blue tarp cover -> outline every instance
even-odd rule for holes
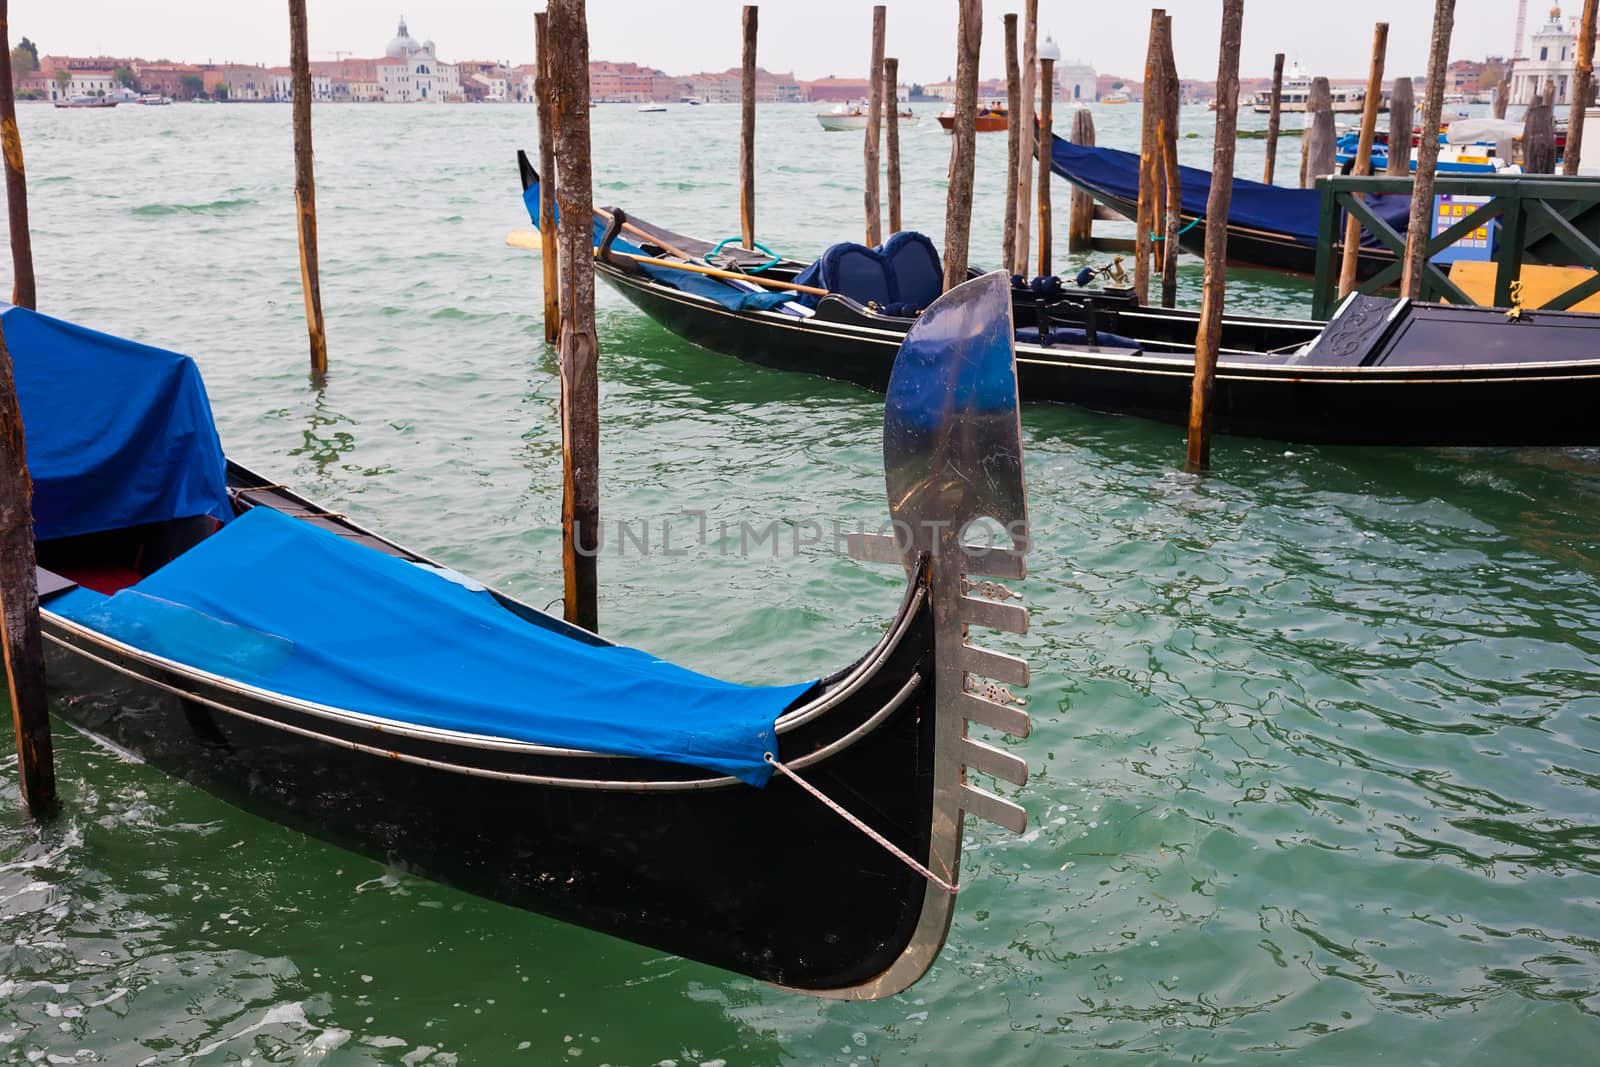
[[[33,509],[36,539],[43,540],[104,531],[145,523],[208,515],[226,523],[232,514],[226,492],[225,462],[200,374],[189,357],[93,331],[19,307],[0,304],[0,319],[13,363],[34,492]]]
[[[1234,178],[1228,220],[1232,224],[1284,235],[1302,244],[1316,246],[1321,194],[1315,189],[1292,189]],[[1056,174],[1126,201],[1138,202],[1139,155],[1114,149],[1075,145],[1053,134],[1052,169]],[[1187,215],[1206,217],[1212,172],[1180,165],[1182,212]],[[1373,196],[1368,203],[1390,226],[1405,231],[1409,213],[1409,196]],[[1371,236],[1364,231],[1363,243],[1373,243]]]
[[[636,264],[647,277],[680,291],[708,298],[733,311],[766,310],[777,307],[793,299],[796,294],[776,291],[751,292],[714,277],[687,271]],[[525,189],[523,195],[525,206],[535,227],[539,224],[539,200],[541,183],[535,182]],[[610,245],[615,251],[646,255],[640,247],[625,240],[619,235]],[[594,224],[594,246],[599,248],[606,229],[605,224],[597,217]]]
[[[51,609],[101,632],[159,655],[288,696],[409,723],[612,754],[648,757],[695,765],[761,785],[771,775],[762,753],[776,752],[775,718],[811,690],[816,682],[770,687],[741,686],[706,677],[625,647],[589,645],[524,621],[503,607],[490,594],[435,571],[379,552],[265,508],[255,508],[141,582],[108,598],[71,594],[51,603]]]

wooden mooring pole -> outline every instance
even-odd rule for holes
[[[31,250],[31,233],[29,225],[23,152],[16,119],[8,24],[8,0],[0,0],[0,83],[0,146],[3,150],[10,239],[13,263],[13,287],[11,303],[31,309],[36,308],[36,289]]]
[[[1263,182],[1269,185],[1274,183],[1275,165],[1279,136],[1283,73],[1285,53],[1276,53],[1274,59],[1274,63],[1265,151],[1266,153]]]
[[[944,256],[944,289],[948,291],[966,280],[967,273],[975,159],[975,130],[977,95],[977,70],[981,46],[982,22],[982,0],[958,0],[958,34],[954,117],[949,168]]]
[[[1095,203],[1091,194],[1073,185],[1070,197],[1067,243],[1069,253],[1092,251],[1092,232],[1095,213]],[[1069,137],[1071,143],[1082,146],[1095,146],[1095,128],[1091,109],[1084,107],[1075,110]]]
[[[871,58],[869,64],[869,98],[867,124],[864,141],[866,245],[876,246],[882,243],[879,175],[883,96],[883,83],[880,74],[884,66],[886,9],[882,4],[873,6],[872,16]]]
[[[1372,51],[1357,152],[1351,172],[1358,177],[1372,174],[1371,159],[1382,95],[1383,77],[1389,24],[1380,22],[1375,25]],[[1339,294],[1341,299],[1355,288],[1362,226],[1353,213],[1346,222],[1339,285]]]
[[[888,102],[885,124],[885,159],[887,204],[890,235],[899,232],[903,229],[901,205],[901,183],[899,145],[898,78],[898,58],[885,57],[883,73],[884,87]]]
[[[1556,158],[1554,108],[1541,97],[1527,108],[1524,119],[1522,171],[1529,174],[1554,174]]]
[[[1414,300],[1420,298],[1425,247],[1432,234],[1433,194],[1439,146],[1438,142],[1450,43],[1453,27],[1455,0],[1436,0],[1417,161],[1400,291],[1401,296]]]
[[[1187,442],[1187,468],[1193,473],[1209,468],[1211,416],[1210,405],[1220,342],[1225,293],[1226,227],[1207,226],[1205,240],[1205,262],[1200,317],[1196,338],[1196,353]],[[1213,170],[1206,215],[1212,219],[1227,219],[1230,208],[1237,130],[1239,52],[1242,34],[1243,0],[1223,0]]]
[[[560,175],[558,240],[561,272],[561,329],[559,343],[563,469],[563,538],[564,618],[586,630],[598,631],[597,556],[600,547],[599,470],[598,345],[594,320],[593,211],[589,107],[589,66],[585,0],[549,0],[548,9],[551,50],[549,68],[557,163]]]
[[[1506,61],[1505,72],[1495,90],[1493,106],[1493,118],[1504,121],[1509,104],[1510,90],[1510,62],[1509,57]]]
[[[1152,9],[1142,93],[1142,120],[1139,171],[1139,193],[1136,211],[1134,282],[1134,298],[1142,304],[1148,299],[1156,219],[1158,215],[1160,160],[1158,142],[1158,115],[1163,97],[1159,85],[1162,75],[1160,60],[1161,36],[1165,23],[1165,10]]]
[[[1161,253],[1162,272],[1161,301],[1163,307],[1175,308],[1177,287],[1178,237],[1181,226],[1181,181],[1178,159],[1180,88],[1174,57],[1171,16],[1166,16],[1163,23],[1161,56],[1162,76],[1162,105],[1158,130],[1161,155],[1164,202]]]
[[[1573,94],[1564,157],[1563,173],[1571,176],[1579,174],[1586,111],[1593,97],[1594,83],[1594,49],[1597,26],[1597,10],[1600,6],[1600,0],[1585,0],[1580,23],[1575,70],[1572,85]]]
[[[1034,127],[1034,103],[1037,90],[1038,0],[1024,0],[1020,93],[1022,112],[1019,133],[1019,167],[1016,178],[1016,234],[1013,246],[1013,260],[1007,265],[1011,273],[1027,276],[1029,268],[1031,241],[1031,213],[1028,207],[1032,203],[1033,161],[1036,157],[1036,139]]]
[[[45,682],[34,553],[31,480],[26,463],[25,439],[11,359],[0,327],[0,654],[4,661],[18,757],[20,791],[24,805],[37,816],[47,813],[54,805],[56,789]],[[0,112],[3,116],[8,195],[14,253],[19,221],[26,239],[26,212],[16,212],[23,176],[19,134],[15,124],[13,87],[9,67],[9,48],[3,47],[7,62],[0,83]],[[0,0],[0,46],[9,46],[3,29],[7,14],[6,0]]]
[[[1017,36],[1018,14],[1010,11],[1003,16],[1004,47],[1008,114],[1008,159],[1007,182],[1003,230],[1002,264],[1009,273],[1015,260],[1018,170],[1021,159],[1020,152],[1021,125],[1023,120]]]
[[[1390,102],[1389,137],[1387,175],[1408,177],[1410,173],[1412,132],[1415,112],[1414,89],[1411,77],[1394,79]]]
[[[295,164],[295,189],[302,282],[309,341],[310,363],[313,377],[319,380],[326,376],[328,362],[323,313],[320,298],[319,264],[313,170],[313,153],[311,129],[312,87],[309,64],[306,0],[289,0],[291,43],[292,111]]]
[[[1314,188],[1317,178],[1330,174],[1334,171],[1337,139],[1329,78],[1317,77],[1312,80],[1306,105],[1307,117],[1302,143],[1301,188]]]
[[[1051,186],[1051,171],[1053,135],[1053,101],[1055,86],[1055,55],[1043,55],[1040,59],[1040,112],[1038,142],[1038,184],[1037,199],[1038,221],[1038,277],[1050,277],[1053,273],[1053,232]],[[1051,41],[1046,40],[1052,52],[1056,51]]]
[[[743,48],[742,52],[741,123],[740,152],[739,156],[741,241],[745,248],[755,249],[755,173],[756,73],[758,10],[757,5],[744,5],[742,13]]]
[[[542,11],[535,13],[536,56],[535,93],[539,136],[540,182],[539,219],[545,342],[553,344],[559,341],[560,321],[559,260],[555,203],[557,183],[554,152],[554,134],[550,92],[548,14]]]

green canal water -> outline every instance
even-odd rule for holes
[[[1410,450],[1311,448],[1225,438],[1207,480],[1182,475],[1180,432],[1138,420],[1035,405],[1022,413],[1036,550],[1026,584],[1033,632],[1009,645],[1034,663],[1026,836],[976,824],[967,841],[958,916],[936,968],[907,994],[874,1004],[821,1003],[462,894],[261,821],[60,726],[61,817],[40,827],[21,814],[10,760],[0,764],[0,1063],[665,1064],[1494,1063],[1594,1062],[1600,1043],[1600,459],[1594,450]],[[506,231],[526,227],[512,154],[535,141],[528,108],[338,107],[317,111],[318,189],[331,376],[324,391],[309,388],[295,246],[288,108],[188,105],[96,113],[22,109],[42,310],[194,354],[206,375],[229,453],[394,536],[541,605],[559,594],[557,383],[541,334],[536,256],[504,247]],[[661,554],[662,523],[788,524],[882,517],[879,397],[837,382],[754,369],[681,343],[602,291],[603,510],[653,538],[601,559],[604,631],[689,666],[747,682],[792,679],[845,663],[879,635],[899,596],[895,573],[845,560],[830,543]],[[597,199],[708,237],[735,232],[736,107],[645,114],[611,105],[593,112]],[[759,118],[758,235],[775,249],[799,256],[859,233],[860,140],[819,131],[807,107],[766,107]],[[940,237],[948,143],[929,116],[903,134],[907,222]],[[998,259],[1004,139],[981,139],[973,261]],[[1304,315],[1305,284],[1241,271],[1230,278],[1230,307]],[[1132,144],[1137,109],[1099,109],[1100,143]],[[1207,164],[1210,117],[1196,112],[1185,159]],[[1261,143],[1241,144],[1241,174],[1259,170]],[[1199,272],[1186,258],[1182,290],[1193,300]]]

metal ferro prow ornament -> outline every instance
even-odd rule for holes
[[[936,740],[932,832],[926,866],[951,883],[958,879],[964,813],[985,819],[1018,834],[1026,829],[1023,807],[966,781],[969,769],[1023,786],[1029,773],[1026,761],[1007,750],[967,735],[969,722],[1021,740],[1032,728],[1022,700],[1010,690],[1030,683],[1027,660],[977,647],[968,641],[969,626],[1025,634],[1029,617],[1013,591],[993,579],[1023,579],[1029,542],[1009,277],[997,271],[957,286],[933,303],[910,330],[896,360],[887,392],[884,437],[885,478],[894,534],[857,534],[848,539],[851,555],[864,561],[903,564],[911,576],[925,557],[935,628]],[[918,931],[900,960],[873,983],[845,995],[871,998],[893,994],[920,975],[943,944],[953,913],[954,896],[930,882]],[[998,524],[1012,540],[1009,548],[969,545],[969,528],[981,520]]]

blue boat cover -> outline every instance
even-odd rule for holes
[[[1234,177],[1228,223],[1282,235],[1308,247],[1316,247],[1321,195],[1316,189],[1290,189]],[[1095,191],[1129,202],[1138,202],[1139,155],[1114,149],[1075,145],[1053,134],[1052,169],[1058,175]],[[1206,217],[1212,174],[1208,171],[1180,165],[1182,213],[1189,216]],[[1409,196],[1371,196],[1369,204],[1390,226],[1404,233],[1409,219]],[[1363,244],[1372,244],[1375,240],[1364,229]]]
[[[710,299],[733,311],[766,310],[777,307],[795,298],[793,293],[772,291],[752,292],[715,277],[687,271],[636,264],[645,276],[674,289]],[[535,181],[524,190],[523,199],[534,226],[539,224],[539,192],[541,183]],[[638,255],[645,254],[642,248],[625,240],[619,235],[610,245],[614,250]],[[607,227],[597,216],[594,225],[593,245],[599,247]]]
[[[752,688],[703,676],[630,648],[589,644],[525,621],[458,576],[391,556],[259,506],[132,587],[105,598],[79,590],[50,603],[51,610],[140,649],[277,693],[401,722],[605,753],[653,758],[699,766],[762,786],[772,773],[762,754],[776,751],[775,719],[817,683]]]
[[[226,491],[225,462],[200,373],[189,357],[90,330],[19,307],[0,304],[0,322],[13,363],[33,490],[34,537],[42,541],[206,514],[226,523],[232,514]]]

